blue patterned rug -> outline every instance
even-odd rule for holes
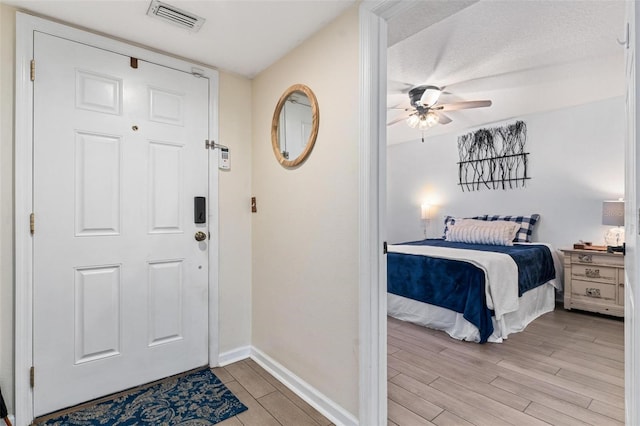
[[[172,426],[176,425],[189,426],[203,426],[212,425],[239,414],[247,409],[208,368],[184,376],[166,380],[123,396],[75,411],[36,425],[41,426],[101,426],[110,425],[132,426],[137,425]]]

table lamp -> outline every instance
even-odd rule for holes
[[[614,226],[614,228],[609,229],[605,235],[605,242],[607,246],[616,247],[621,247],[624,242],[624,201],[620,200],[620,201],[603,201],[602,220],[602,224],[605,225]]]

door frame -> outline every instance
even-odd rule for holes
[[[163,66],[188,73],[196,73],[209,80],[209,116],[208,133],[211,140],[218,141],[218,95],[219,75],[217,70],[113,39],[23,13],[16,12],[15,127],[15,210],[14,229],[15,235],[15,369],[14,390],[16,425],[30,424],[34,418],[33,395],[29,377],[33,359],[33,244],[30,228],[30,215],[33,211],[33,87],[30,77],[34,43],[34,32],[40,32],[78,42],[102,49],[137,58]],[[212,233],[209,248],[209,293],[208,350],[209,366],[218,365],[219,348],[218,313],[219,232],[218,189],[218,150],[205,150],[205,141],[201,141],[204,155],[209,155],[209,209],[208,213],[209,229]]]
[[[637,131],[637,103],[640,98],[640,86],[637,81],[640,74],[639,50],[636,44],[640,37],[640,29],[637,24],[640,17],[640,9],[635,2],[626,2],[627,45],[625,77],[627,85],[627,137],[625,145],[625,239],[628,248],[625,257],[625,393],[625,412],[626,424],[637,424],[640,419],[640,410],[637,402],[640,391],[640,366],[637,360],[640,352],[640,330],[639,315],[640,311],[637,307],[639,290],[638,277],[640,269],[640,243],[639,214],[640,186],[638,168],[640,161],[640,136]]]
[[[359,126],[359,305],[359,425],[387,425],[387,341],[386,256],[383,252],[386,233],[386,98],[387,20],[413,7],[413,3],[396,0],[380,0],[361,3],[359,10],[359,73],[360,77],[359,98],[360,121]]]

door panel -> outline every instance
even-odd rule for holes
[[[120,184],[122,171],[121,152],[121,136],[107,135],[76,131],[75,136],[75,162],[74,166],[75,200],[75,222],[76,236],[120,235],[121,204],[121,188]]]
[[[34,236],[34,364],[36,371],[34,415],[42,414],[207,364],[208,352],[208,241],[196,242],[193,235],[198,231],[208,232],[207,224],[193,224],[193,197],[208,194],[208,155],[204,147],[208,126],[208,80],[139,60],[137,70],[130,67],[129,57],[36,32],[34,52],[39,71],[34,86],[34,210],[37,226]]]
[[[75,365],[120,354],[121,331],[120,322],[121,301],[120,297],[121,281],[120,265],[113,265],[93,268],[76,268],[74,276],[74,306],[75,320],[74,329],[75,351]]]
[[[183,198],[180,193],[182,186],[181,180],[183,175],[182,145],[175,143],[149,141],[149,155],[148,155],[150,191],[149,215],[150,233],[182,233],[183,206],[181,202]]]

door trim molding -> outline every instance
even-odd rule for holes
[[[385,0],[374,4],[364,2],[359,9],[360,45],[360,89],[359,174],[359,327],[360,346],[359,387],[359,425],[387,424],[387,363],[386,278],[386,259],[383,253],[383,242],[386,237],[386,222],[385,218],[386,204],[386,70],[387,28],[386,19],[398,8],[404,7],[402,2]]]
[[[640,270],[640,256],[639,245],[640,241],[638,225],[638,211],[640,196],[640,185],[638,181],[640,158],[640,138],[637,131],[637,125],[638,99],[640,99],[640,88],[638,84],[640,73],[640,63],[639,56],[640,50],[637,46],[640,32],[638,25],[640,21],[640,9],[635,2],[626,2],[626,10],[628,46],[625,55],[625,74],[627,86],[627,103],[626,107],[627,131],[625,144],[625,214],[627,250],[625,258],[625,342],[624,346],[625,356],[625,414],[626,424],[637,424],[640,419],[640,409],[637,402],[640,391],[640,366],[638,362],[638,354],[640,354],[640,324],[638,319],[640,311],[637,307],[639,289],[638,278]]]
[[[196,68],[201,75],[209,80],[209,139],[218,141],[218,95],[219,75],[217,70],[119,41],[17,11],[16,16],[15,137],[15,229],[15,353],[15,380],[14,387],[16,425],[30,424],[33,419],[33,392],[29,385],[29,371],[33,361],[33,243],[29,228],[29,216],[33,210],[33,170],[32,166],[33,150],[33,85],[30,79],[30,62],[33,57],[34,32],[40,32],[75,41],[114,52],[134,57],[163,66],[190,73]],[[217,150],[205,150],[202,140],[203,155],[209,155],[209,206],[216,205],[215,209],[209,209],[209,228],[212,234],[210,241],[209,260],[209,362],[212,366],[217,365],[219,356],[218,327],[218,292],[219,250],[218,173]]]

